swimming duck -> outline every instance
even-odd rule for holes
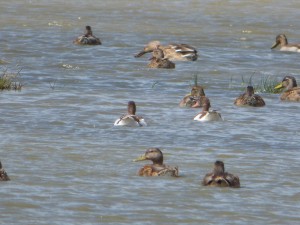
[[[205,96],[204,90],[202,86],[200,86],[196,85],[192,87],[190,94],[186,95],[181,101],[179,104],[180,107],[190,107],[195,108],[202,107],[204,102]]]
[[[167,59],[168,58],[164,58],[164,54],[162,50],[161,50],[158,45],[157,48],[153,50],[153,56],[149,59],[151,60],[149,64],[148,65],[149,68],[161,68],[170,69],[175,68],[175,64]]]
[[[194,120],[201,121],[218,121],[223,120],[220,113],[215,110],[211,110],[210,112],[209,108],[211,107],[209,99],[206,97],[204,98],[203,99],[203,105],[202,112],[201,112],[194,117]]]
[[[275,43],[272,45],[271,49],[273,49],[277,47],[279,45],[280,45],[280,49],[278,50],[283,51],[300,52],[300,44],[288,44],[287,38],[286,38],[285,34],[279,34],[281,35],[277,35]]]
[[[3,169],[1,161],[0,162],[0,181],[9,181],[10,179],[7,174],[5,170]]]
[[[235,105],[240,106],[247,106],[260,107],[265,106],[265,103],[262,97],[256,94],[254,94],[254,89],[252,86],[248,86],[246,89],[246,92],[240,95],[234,102]]]
[[[300,87],[297,86],[297,83],[295,77],[291,76],[285,76],[280,84],[279,84],[274,88],[277,89],[283,89],[284,87],[285,91],[282,94],[280,98],[281,100],[288,101],[300,101]]]
[[[225,172],[224,163],[221,161],[216,161],[214,164],[214,168],[212,172],[205,175],[205,176],[203,179],[202,183],[204,186],[223,187],[230,187],[239,188],[240,186],[240,184],[239,177],[229,173]]]
[[[129,101],[128,104],[128,112],[127,114],[122,116],[118,119],[115,121],[114,125],[117,126],[145,126],[147,125],[143,118],[136,115],[135,116],[136,110],[136,105],[134,101]]]
[[[99,38],[95,37],[92,32],[92,30],[90,26],[86,26],[86,32],[85,34],[80,36],[73,41],[74,44],[85,45],[100,45],[102,44]]]
[[[139,170],[138,175],[141,176],[157,176],[168,175],[176,177],[178,177],[178,167],[174,167],[163,164],[163,154],[159,148],[150,148],[146,150],[145,154],[141,156],[134,160],[135,162],[138,161],[149,160],[153,162],[153,164],[148,164],[144,166]]]
[[[142,51],[135,55],[135,57],[140,57],[145,54],[151,52],[159,46],[163,50],[164,54],[165,57],[172,61],[195,61],[198,57],[196,49],[186,44],[170,44],[166,46],[161,46],[160,42],[158,41],[151,41],[146,45]]]

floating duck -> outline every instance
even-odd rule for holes
[[[240,106],[247,106],[260,107],[265,106],[265,103],[262,97],[256,94],[254,94],[254,89],[252,86],[248,86],[246,89],[246,92],[240,95],[234,102],[235,105]]]
[[[279,84],[274,88],[277,89],[283,89],[285,90],[282,94],[280,98],[281,100],[288,101],[300,101],[300,87],[297,86],[297,83],[295,77],[291,76],[285,76],[280,84]]]
[[[10,179],[7,174],[3,167],[2,168],[2,164],[0,160],[0,181],[9,181]]]
[[[141,176],[158,176],[167,175],[171,176],[178,177],[178,167],[174,167],[163,164],[163,154],[160,149],[156,148],[150,148],[146,150],[145,154],[141,156],[134,160],[135,162],[138,161],[149,160],[153,162],[153,164],[148,164],[144,166],[139,170],[138,175]]]
[[[168,58],[164,58],[164,54],[162,50],[161,50],[158,45],[157,48],[153,50],[153,56],[149,59],[151,60],[149,64],[148,65],[149,68],[161,68],[170,69],[175,68],[175,64],[167,59]]]
[[[278,46],[280,46],[280,49],[278,50],[282,51],[299,52],[300,52],[300,44],[288,44],[287,38],[286,38],[285,34],[279,34],[281,35],[277,35],[275,43],[272,45],[271,49],[273,49],[277,47]]]
[[[197,85],[192,87],[190,94],[186,95],[181,101],[179,104],[180,107],[191,107],[196,108],[201,107],[203,106],[204,98],[205,100],[205,95],[203,87]]]
[[[158,41],[150,41],[145,47],[142,51],[135,55],[135,57],[140,57],[145,54],[151,52],[158,47],[159,45],[161,50],[162,48],[165,57],[172,61],[195,61],[198,57],[196,49],[186,44],[170,44],[166,46],[161,46],[160,42]]]
[[[201,112],[194,117],[194,120],[201,121],[218,121],[223,120],[220,113],[215,110],[209,110],[211,106],[210,103],[209,99],[206,97],[204,98],[203,99],[203,105],[202,112]]]
[[[134,101],[129,101],[128,104],[128,112],[127,114],[122,116],[118,119],[115,121],[114,125],[117,126],[145,126],[147,125],[143,118],[136,115],[135,116],[136,110],[136,105]]]
[[[95,37],[92,32],[92,30],[90,26],[86,26],[86,32],[85,34],[80,36],[73,41],[74,44],[85,45],[100,45],[102,44],[99,38]]]
[[[212,172],[205,175],[205,176],[203,179],[202,183],[204,186],[223,187],[230,187],[239,188],[240,186],[240,184],[239,177],[229,173],[225,172],[224,163],[221,161],[216,161],[214,164],[214,168]]]

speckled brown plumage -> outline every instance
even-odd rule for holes
[[[245,106],[260,107],[265,106],[265,103],[262,97],[256,94],[254,94],[254,90],[252,86],[248,86],[246,89],[246,92],[242,94],[235,100],[234,104],[238,106]]]
[[[284,101],[300,101],[300,87],[297,86],[297,83],[295,77],[291,76],[285,76],[280,84],[279,84],[274,88],[277,89],[283,89],[285,90],[281,95],[280,99]]]

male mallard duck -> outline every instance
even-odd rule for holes
[[[300,44],[288,44],[287,38],[286,38],[285,34],[279,34],[281,35],[277,35],[275,43],[272,45],[271,49],[273,49],[277,47],[279,45],[280,45],[280,49],[278,50],[283,51],[300,52]]]
[[[300,87],[297,86],[297,83],[295,77],[291,76],[285,76],[281,83],[276,86],[275,89],[280,89],[284,88],[285,90],[282,94],[280,98],[281,100],[292,101],[300,101]]]
[[[246,92],[240,95],[234,102],[235,105],[240,106],[247,106],[260,107],[265,106],[265,102],[264,102],[263,98],[256,94],[254,94],[254,90],[252,86],[248,86],[246,89]]]
[[[160,149],[156,148],[150,148],[146,150],[145,154],[141,156],[134,160],[135,162],[137,161],[150,160],[154,163],[152,164],[148,164],[144,166],[139,170],[138,175],[141,176],[155,176],[168,175],[176,177],[178,177],[178,167],[174,167],[163,164],[163,154]]]
[[[202,112],[201,112],[194,117],[194,120],[201,121],[216,121],[223,120],[220,113],[215,110],[209,111],[210,106],[211,107],[209,99],[206,97],[204,98],[203,99],[203,105]]]
[[[10,179],[7,174],[5,170],[4,170],[2,166],[1,161],[0,162],[0,181],[9,181]]]
[[[240,186],[240,184],[239,177],[229,173],[225,172],[224,163],[221,161],[216,161],[214,164],[214,168],[212,172],[205,175],[205,176],[203,179],[202,184],[205,186],[224,187],[230,187],[239,188]]]
[[[145,126],[147,125],[143,118],[136,115],[135,116],[136,110],[136,105],[134,101],[129,101],[128,104],[128,112],[127,114],[122,116],[118,119],[115,121],[114,125],[117,126]]]
[[[86,26],[86,32],[85,34],[80,36],[73,41],[74,44],[85,45],[100,45],[102,44],[99,38],[95,37],[92,32],[92,30],[90,26]]]
[[[197,85],[192,87],[190,94],[186,95],[181,101],[179,104],[180,107],[194,107],[192,108],[202,107],[205,96],[204,90],[202,86],[199,86]]]
[[[157,48],[159,45],[161,50],[162,49],[165,57],[172,61],[195,61],[197,58],[197,50],[194,48],[186,44],[170,44],[166,46],[161,46],[159,41],[150,41],[145,47],[142,51],[135,55],[135,57],[140,57],[146,53],[153,52],[153,50]]]
[[[149,68],[161,68],[170,69],[175,68],[175,64],[167,59],[168,58],[164,58],[164,54],[162,50],[161,50],[158,45],[157,48],[153,50],[153,56],[149,59],[151,60],[149,64],[148,65]]]

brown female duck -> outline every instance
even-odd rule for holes
[[[214,168],[212,172],[205,175],[205,176],[203,179],[202,184],[205,186],[224,187],[230,187],[239,188],[240,186],[240,184],[239,177],[229,173],[225,172],[224,163],[221,161],[216,161],[214,164]]]
[[[281,34],[277,35],[275,43],[272,45],[271,49],[273,49],[277,47],[278,46],[280,46],[280,49],[278,50],[282,51],[299,52],[300,52],[300,44],[288,44],[288,42],[285,34]]]
[[[175,68],[175,64],[164,57],[164,54],[162,50],[161,50],[158,45],[157,48],[153,50],[152,57],[149,59],[151,60],[149,64],[148,65],[149,68],[160,68],[171,69]]]
[[[159,46],[163,50],[164,54],[165,57],[172,61],[195,61],[198,57],[196,49],[186,44],[170,44],[166,46],[161,46],[160,42],[158,41],[151,41],[146,45],[142,51],[135,55],[135,57],[140,57],[145,54],[151,52]]]
[[[10,179],[7,174],[3,167],[2,168],[2,164],[0,160],[0,181],[9,181]]]
[[[173,167],[163,164],[163,153],[157,148],[150,148],[146,150],[145,154],[141,156],[134,160],[134,161],[138,161],[149,160],[153,162],[153,164],[148,164],[144,166],[139,170],[138,175],[141,176],[157,176],[168,175],[176,177],[178,177],[178,167]]]
[[[86,26],[86,32],[85,34],[80,36],[73,41],[74,44],[83,45],[100,45],[102,44],[99,38],[95,37],[92,32],[92,30],[90,26]]]
[[[297,83],[295,77],[291,76],[285,76],[280,84],[279,84],[274,88],[277,89],[283,89],[285,90],[282,94],[280,98],[281,100],[288,101],[300,101],[300,87],[297,86]]]
[[[248,86],[246,89],[246,92],[240,95],[234,102],[235,105],[240,106],[245,106],[260,107],[265,106],[265,103],[262,97],[256,94],[254,94],[254,89],[252,86]]]
[[[202,107],[205,95],[204,90],[202,86],[201,86],[196,85],[192,87],[190,94],[186,95],[181,101],[179,104],[180,107],[191,107],[195,108]]]

